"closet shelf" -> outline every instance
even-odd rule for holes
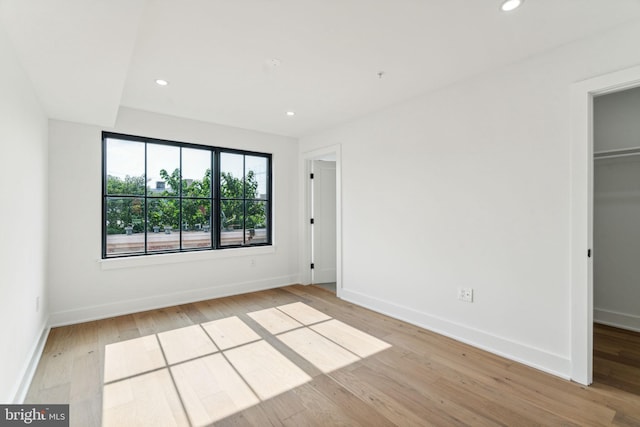
[[[602,151],[594,152],[594,160],[603,159],[621,157],[626,157],[631,156],[640,155],[640,147],[630,147],[632,148],[619,149]]]

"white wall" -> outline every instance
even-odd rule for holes
[[[594,171],[594,319],[598,322],[640,331],[640,264],[638,260],[640,252],[640,156],[596,160]],[[594,98],[594,152],[636,147],[640,147],[640,88],[634,89]]]
[[[51,325],[63,324],[226,295],[297,283],[298,259],[297,255],[299,220],[298,213],[297,144],[295,139],[122,108],[114,129],[57,121],[50,121],[50,213],[49,217],[50,235],[49,247],[50,263]],[[101,261],[101,130],[201,144],[273,153],[274,207],[274,247],[249,248],[152,256]]]
[[[640,63],[640,27],[636,23],[529,59],[425,95],[342,126],[301,139],[301,153],[329,145],[342,144],[343,296],[348,300],[365,305],[567,378],[570,374],[571,291],[570,276],[570,200],[571,83]],[[473,304],[456,301],[456,289],[463,286],[475,288]]]
[[[28,384],[21,384],[23,378],[28,377],[39,340],[43,337],[47,313],[46,268],[47,166],[47,120],[25,73],[19,65],[4,30],[0,26],[0,142],[3,152],[0,158],[0,171],[1,175],[0,196],[0,332],[3,344],[0,349],[0,403],[9,403],[20,400]],[[35,310],[38,296],[40,303],[39,311]]]

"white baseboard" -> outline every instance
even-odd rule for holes
[[[255,281],[237,283],[200,289],[196,289],[173,293],[111,303],[52,313],[49,318],[49,325],[53,327],[74,324],[144,311],[228,296],[281,287],[297,283],[299,278],[294,275],[284,276]]]
[[[16,385],[16,390],[14,394],[13,403],[16,404],[22,404],[25,399],[40,360],[43,352],[50,329],[48,325],[44,324],[41,329],[41,332],[37,342],[34,345],[30,353],[30,356],[25,363],[20,379],[20,383]]]
[[[638,332],[640,332],[640,316],[617,312],[596,308],[594,311],[594,322],[597,323],[620,328]]]
[[[412,309],[346,289],[342,289],[341,298],[389,316],[415,325],[481,349],[568,380],[570,376],[571,363],[569,358],[547,352],[543,350],[519,343],[497,336]]]

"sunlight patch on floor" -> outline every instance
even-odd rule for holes
[[[310,362],[323,372],[327,373],[348,365],[361,359],[356,355],[308,328],[302,328],[279,335],[278,338],[284,343],[305,359]]]
[[[312,379],[305,372],[265,341],[260,341],[227,351],[225,354],[233,365],[262,400],[270,398],[303,384]]]
[[[224,350],[254,341],[260,340],[262,338],[256,333],[240,319],[236,316],[226,318],[205,323],[202,326],[220,349]]]
[[[263,327],[269,332],[274,335],[294,329],[302,327],[303,325],[288,315],[276,308],[270,308],[264,310],[248,313],[249,316]]]
[[[182,409],[180,401],[167,369],[162,369],[152,372],[137,376],[124,380],[105,385],[103,393],[103,426],[189,426],[188,420]]]
[[[200,325],[195,325],[187,327],[173,330],[157,334],[165,354],[168,363],[173,364],[216,352],[218,349],[207,335]]]
[[[165,361],[159,344],[155,335],[151,335],[107,345],[105,351],[104,383],[151,371],[165,366]]]
[[[270,344],[238,316],[225,318],[112,344],[105,346],[103,409],[103,427],[181,425],[206,426],[311,381],[311,376]],[[391,347],[387,343],[335,319],[301,302],[297,302],[246,314],[270,334],[325,374]]]
[[[171,368],[176,384],[192,423],[197,426],[208,425],[232,414],[257,404],[259,400],[239,375],[221,354],[216,354],[177,365]]]
[[[305,325],[308,325],[322,321],[332,319],[329,316],[301,302],[297,302],[277,307],[277,308],[299,322]]]
[[[357,355],[362,358],[367,357],[391,347],[391,345],[366,333],[337,320],[333,319],[329,321],[310,326],[311,329]]]

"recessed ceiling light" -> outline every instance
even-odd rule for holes
[[[265,66],[272,68],[275,68],[281,66],[282,62],[281,60],[276,58],[271,58],[273,59],[269,59],[265,60]]]
[[[501,10],[506,12],[511,11],[521,6],[524,0],[504,0],[501,6]]]
[[[294,116],[295,114],[295,112],[291,111],[287,111],[286,114],[288,116]]]
[[[160,86],[166,86],[168,85],[168,81],[161,79],[156,79],[155,82]]]
[[[266,59],[263,63],[262,68],[263,72],[267,74],[271,74],[276,73],[278,69],[282,64],[281,60],[280,60],[276,58],[271,58],[273,59]]]

